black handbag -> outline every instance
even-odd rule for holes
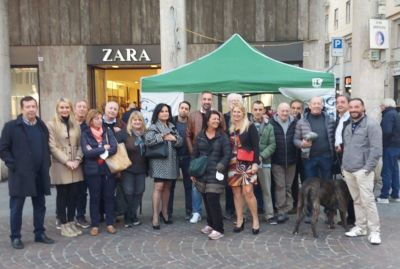
[[[145,155],[145,157],[152,159],[163,159],[168,157],[168,144],[167,140],[152,146],[146,146]]]
[[[198,178],[204,175],[205,174],[208,162],[208,156],[207,156],[203,155],[205,156],[201,156],[192,160],[191,161],[189,167],[189,172],[190,176],[192,176]]]

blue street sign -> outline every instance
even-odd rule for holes
[[[344,46],[343,43],[343,38],[332,38],[332,50],[331,55],[334,57],[342,57],[343,55]]]

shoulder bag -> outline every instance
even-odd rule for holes
[[[152,146],[146,146],[145,155],[145,157],[152,159],[164,159],[168,157],[168,144],[167,140]]]
[[[118,143],[117,141],[117,152],[113,155],[107,158],[105,161],[112,174],[120,172],[124,170],[129,167],[132,163],[130,160],[124,143]],[[108,132],[106,135],[107,143],[109,144]]]

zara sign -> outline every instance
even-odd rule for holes
[[[129,65],[136,64],[160,64],[161,60],[160,49],[160,45],[154,45],[138,46],[87,46],[87,63],[90,65],[113,64],[125,64]]]
[[[142,62],[140,61],[150,62],[151,60],[148,55],[148,54],[145,49],[143,49],[141,51],[139,55],[136,50],[132,48],[127,48],[123,50],[118,49],[114,50],[110,48],[109,48],[102,49],[103,53],[104,53],[102,61],[106,62],[119,62],[117,61],[126,62]]]

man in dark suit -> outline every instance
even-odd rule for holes
[[[8,185],[9,183],[11,240],[12,247],[16,249],[23,249],[24,245],[21,240],[22,214],[25,198],[30,196],[32,200],[34,220],[33,221],[34,226],[35,242],[39,242],[47,244],[51,244],[55,241],[45,235],[44,220],[46,210],[45,203],[45,195],[50,195],[50,179],[49,175],[50,161],[50,153],[48,143],[49,136],[47,128],[43,121],[36,115],[38,106],[36,101],[32,96],[28,96],[21,99],[20,104],[22,114],[17,117],[17,119],[7,122],[3,128],[0,140],[0,157],[5,163],[9,171]]]

